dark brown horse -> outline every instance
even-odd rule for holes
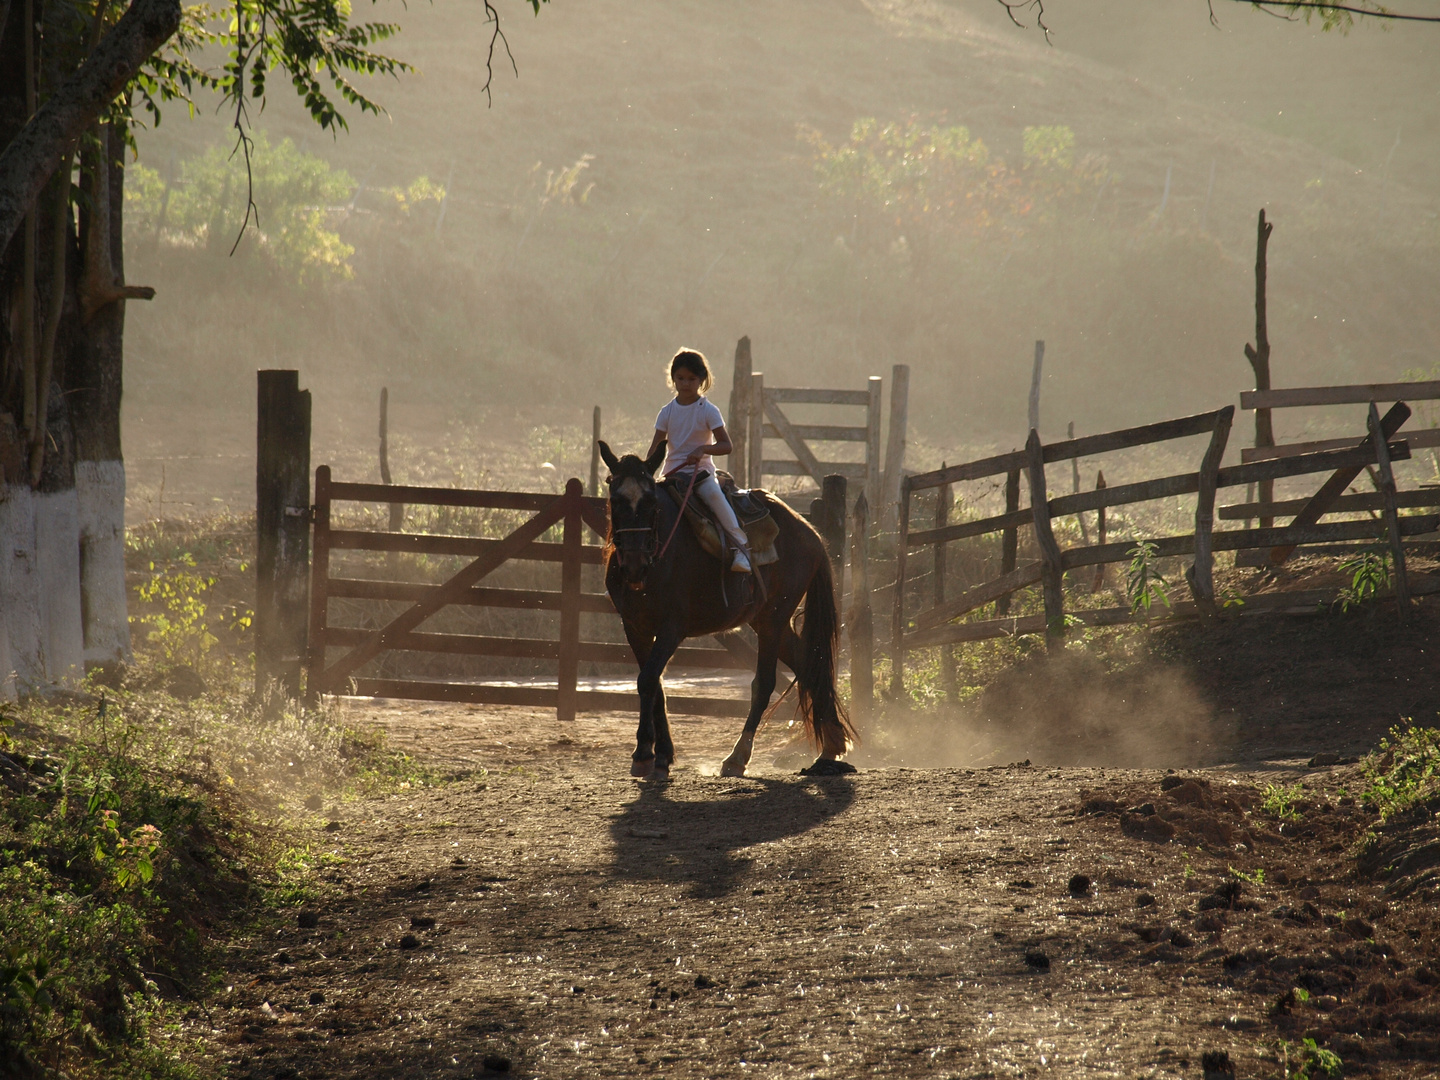
[[[742,589],[742,575],[728,571],[702,547],[688,525],[674,529],[680,508],[668,491],[657,486],[653,474],[666,455],[663,443],[648,461],[631,454],[618,459],[605,442],[598,445],[609,470],[610,532],[607,545],[606,584],[639,665],[640,714],[631,775],[665,778],[675,757],[661,681],[667,665],[684,638],[720,633],[748,623],[758,636],[759,654],[747,720],[735,747],[723,764],[722,776],[743,776],[751,756],[753,740],[775,686],[777,658],[796,674],[799,712],[820,756],[809,771],[823,773],[852,772],[854,767],[839,761],[855,736],[835,691],[835,662],[838,628],[833,577],[823,540],[809,524],[778,499],[766,499],[780,532],[774,544],[780,560],[760,568],[764,590]],[[803,628],[798,635],[792,627],[792,617],[804,599]]]

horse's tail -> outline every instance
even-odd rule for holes
[[[818,559],[818,569],[811,579],[805,597],[796,679],[799,712],[808,735],[820,752],[828,750],[841,754],[859,740],[836,690],[836,658],[838,650],[839,616],[835,599],[835,584],[829,560],[822,551]]]

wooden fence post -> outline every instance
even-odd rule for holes
[[[1034,359],[1032,374],[1032,382],[1028,402],[1028,428],[1037,432],[1040,425],[1040,409],[1042,370],[1045,348],[1044,340],[1037,340],[1035,344]]]
[[[751,372],[750,384],[749,410],[747,415],[749,444],[748,449],[749,463],[747,477],[748,487],[755,488],[763,486],[763,465],[764,389],[764,377],[762,372]]]
[[[1080,494],[1080,484],[1079,457],[1071,457],[1072,467],[1072,494]],[[1087,547],[1090,543],[1088,527],[1082,510],[1076,514],[1081,532],[1082,541]],[[1067,438],[1073,441],[1075,437],[1074,421],[1070,421],[1067,428]]]
[[[602,416],[601,407],[597,405],[593,407],[592,424],[592,435],[588,492],[590,497],[598,497],[599,491],[599,477],[600,455],[599,444],[602,434]]]
[[[748,487],[748,461],[747,452],[750,424],[749,418],[753,407],[751,400],[751,372],[752,364],[751,343],[748,336],[742,336],[737,343],[734,360],[734,370],[730,401],[729,430],[733,447],[730,458],[737,486],[743,488]]]
[[[1106,509],[1103,504],[1097,508],[1097,546],[1104,546],[1107,542],[1107,532]],[[1100,592],[1104,587],[1106,572],[1106,564],[1100,563],[1096,565],[1096,570],[1092,592]],[[1107,484],[1102,470],[1097,470],[1096,491],[1106,490]]]
[[[866,494],[863,489],[855,503],[850,543],[851,583],[851,608],[847,619],[851,648],[851,666],[852,712],[868,717],[874,706],[874,638],[869,576],[867,519],[869,509]]]
[[[325,690],[319,680],[325,669],[326,657],[326,637],[328,618],[328,573],[330,542],[330,500],[331,470],[327,464],[316,469],[314,495],[315,503],[312,546],[309,624],[306,657],[305,701],[312,706],[318,703],[319,697]]]
[[[1235,411],[1234,406],[1228,406],[1218,412],[1211,439],[1199,469],[1195,532],[1194,560],[1186,576],[1193,598],[1201,611],[1208,614],[1214,612],[1214,599],[1212,538],[1214,522],[1214,507],[1217,489],[1218,472],[1225,450]]]
[[[388,387],[382,387],[380,399],[379,420],[379,465],[382,483],[388,486],[393,482],[388,460]],[[403,503],[391,502],[389,506],[389,531],[396,532],[402,528],[405,507]]]
[[[880,475],[880,437],[882,414],[882,394],[883,380],[878,376],[869,376],[867,383],[868,397],[866,423],[867,432],[865,492],[869,509],[872,515],[881,504]]]
[[[846,476],[830,473],[823,478],[821,502],[823,507],[820,528],[829,554],[834,582],[835,597],[838,609],[843,591],[843,571],[845,560],[846,512],[848,484]]]
[[[1042,588],[1045,608],[1047,645],[1052,653],[1058,650],[1065,634],[1063,587],[1063,565],[1060,551],[1051,527],[1043,459],[1043,448],[1037,431],[1032,429],[1027,440],[1027,456],[1031,505],[1036,536],[1042,559]]]
[[[571,478],[567,483],[564,498],[566,502],[562,529],[562,574],[560,608],[560,631],[557,688],[557,720],[572,721],[576,718],[580,631],[582,548],[583,534],[582,501],[583,491],[579,479]]]
[[[1373,400],[1369,405],[1368,425],[1375,448],[1380,491],[1385,501],[1384,520],[1394,563],[1395,590],[1399,622],[1406,624],[1410,602],[1407,567],[1399,525],[1395,483],[1387,441],[1376,404]]]
[[[910,370],[908,365],[897,364],[892,367],[892,379],[890,393],[889,426],[887,435],[882,497],[881,515],[882,527],[886,527],[895,520],[906,449],[908,418],[908,385]]]
[[[288,696],[299,697],[302,663],[307,651],[307,636],[310,516],[309,464],[311,425],[311,400],[309,390],[299,390],[297,370],[262,370],[257,372],[258,411],[257,416],[255,649],[256,659],[255,687],[258,694],[271,682],[278,682]]]
[[[1016,570],[1018,550],[1018,529],[1012,525],[1002,531],[1002,574],[1008,574]],[[1015,514],[1019,508],[1019,483],[1020,469],[1008,470],[1006,480],[1006,514]],[[1009,613],[1011,600],[1008,593],[996,601],[996,616],[1001,617]]]
[[[942,541],[933,544],[934,564],[933,570],[934,584],[934,604],[937,608],[945,602],[947,558],[948,549],[946,543]],[[954,700],[957,690],[954,652],[952,646],[945,644],[941,646],[941,681],[948,699]],[[935,514],[935,529],[942,529],[947,525],[953,496],[951,484],[945,484],[938,487]],[[947,463],[942,462],[942,469],[947,468]]]
[[[910,483],[908,478],[902,478],[898,498],[898,513],[891,644],[892,667],[891,682],[891,692],[894,702],[901,703],[904,699],[904,636],[905,628],[904,595],[910,509]]]

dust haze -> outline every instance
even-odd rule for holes
[[[1074,650],[1053,658],[1034,657],[1002,673],[970,704],[943,704],[919,711],[888,711],[862,728],[863,743],[849,759],[860,765],[926,768],[979,768],[1027,761],[1036,766],[1100,766],[1122,768],[1178,768],[1208,765],[1224,759],[1234,726],[1219,718],[1182,669],[1153,662],[1118,672],[1108,672],[1096,657]]]
[[[854,386],[902,361],[912,366],[911,462],[920,466],[1023,440],[1032,341],[1048,341],[1041,430],[1047,438],[1203,411],[1233,401],[1251,377],[1240,349],[1252,335],[1254,218],[1262,205],[1277,226],[1271,249],[1271,334],[1277,385],[1388,379],[1436,364],[1440,323],[1436,166],[1440,164],[1440,33],[1429,27],[1358,25],[1346,38],[1222,3],[1213,29],[1203,0],[1134,5],[1066,0],[1046,7],[1054,43],[1014,27],[989,0],[636,4],[612,0],[500,5],[520,76],[497,66],[493,108],[482,97],[485,28],[473,3],[440,1],[383,12],[404,27],[389,48],[418,72],[367,86],[389,115],[349,115],[350,132],[325,135],[281,93],[255,119],[275,163],[286,139],[309,177],[293,192],[257,185],[261,226],[228,255],[243,208],[240,185],[196,164],[231,147],[228,117],[170,107],[158,128],[138,133],[140,170],[130,169],[126,278],[158,287],[154,303],[129,305],[124,430],[133,519],[249,506],[256,367],[296,367],[315,396],[315,460],[372,479],[378,390],[389,386],[395,479],[418,480],[424,462],[463,443],[477,472],[518,448],[527,463],[508,483],[530,485],[548,460],[560,477],[585,472],[590,408],[600,405],[616,445],[640,444],[665,393],[656,369],[680,342],[703,348],[716,362],[723,408],[734,341],[747,333],[771,384]],[[863,119],[925,131],[961,126],[1027,192],[1027,129],[1068,130],[1089,184],[1044,212],[945,223],[826,187],[816,139],[840,149]],[[307,240],[286,197],[323,229]]]

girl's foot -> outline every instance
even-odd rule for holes
[[[744,551],[736,550],[731,563],[730,570],[735,572],[750,573],[752,569],[749,559]]]

